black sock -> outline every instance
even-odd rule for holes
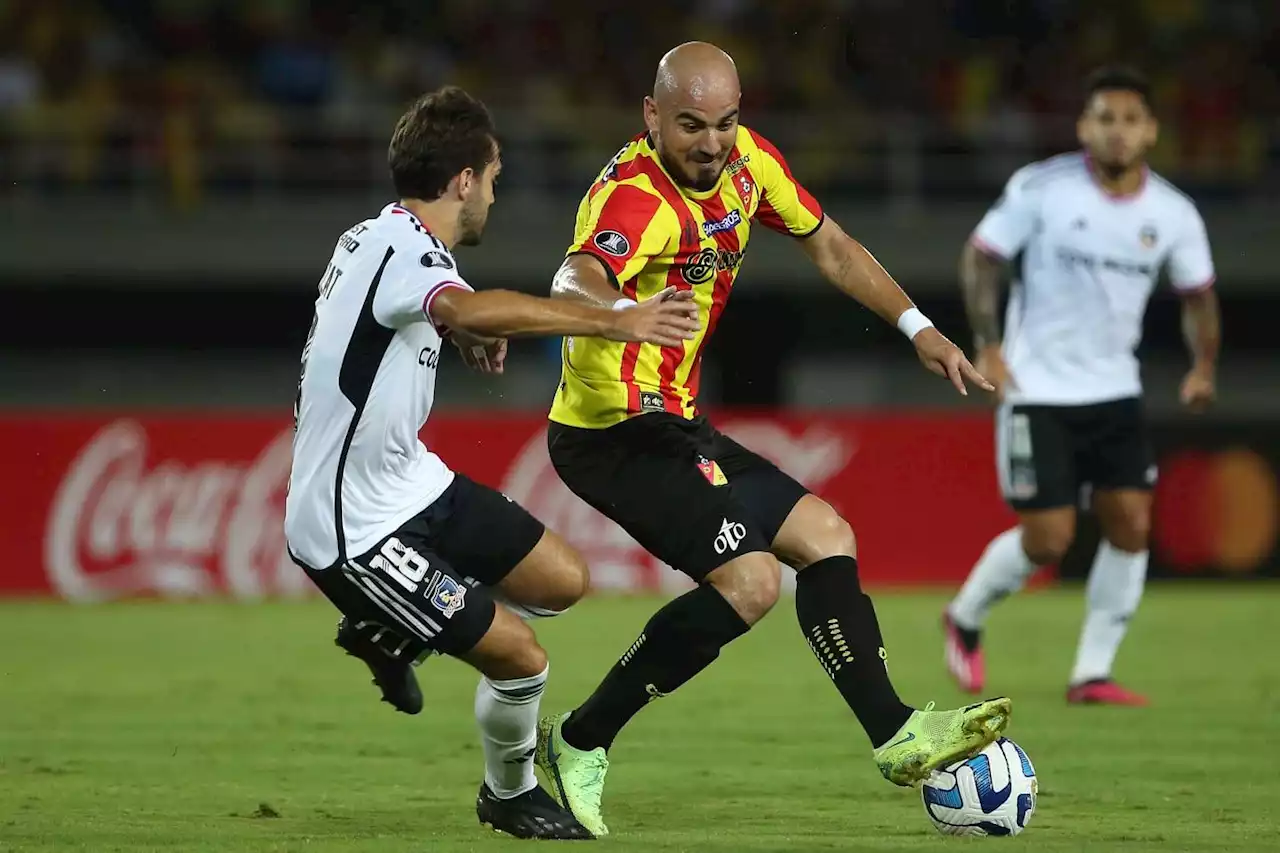
[[[569,744],[580,749],[609,748],[619,731],[648,701],[673,692],[716,659],[722,647],[746,632],[750,628],[717,589],[707,583],[670,602],[654,614],[637,640],[615,665],[594,692],[564,723],[561,733]]]
[[[884,661],[883,641],[872,602],[860,588],[856,560],[848,556],[836,556],[819,561],[800,571],[797,576],[796,606],[798,621],[812,650],[876,747],[883,745],[896,733],[912,712],[898,697],[890,681]]]

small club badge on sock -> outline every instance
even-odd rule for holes
[[[706,479],[714,486],[722,486],[728,484],[728,480],[716,462],[700,455],[698,463],[698,467]]]

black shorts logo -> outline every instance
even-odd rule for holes
[[[593,239],[594,245],[607,254],[617,257],[624,257],[630,254],[631,248],[628,240],[622,233],[612,230],[605,230],[597,233]]]

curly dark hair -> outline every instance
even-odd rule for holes
[[[1086,106],[1097,93],[1109,91],[1124,91],[1136,93],[1142,100],[1148,109],[1152,110],[1152,97],[1151,86],[1148,80],[1140,71],[1127,66],[1109,65],[1097,69],[1088,76],[1085,83],[1085,100]]]
[[[388,150],[388,161],[395,190],[400,197],[432,201],[443,195],[450,181],[466,168],[481,172],[497,155],[496,131],[491,115],[484,104],[459,87],[445,86],[418,99],[397,122]]]

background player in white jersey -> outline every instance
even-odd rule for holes
[[[594,336],[672,346],[694,337],[696,311],[687,297],[667,293],[622,312],[503,291],[474,292],[459,274],[451,249],[480,242],[501,164],[492,121],[485,107],[458,88],[446,88],[420,99],[398,122],[389,149],[390,170],[400,201],[342,234],[320,283],[313,323],[303,352],[285,527],[290,554],[342,613],[337,644],[367,663],[386,700],[405,713],[420,712],[423,700],[411,664],[432,652],[456,656],[483,673],[474,702],[485,754],[485,778],[476,804],[480,821],[520,837],[572,839],[592,836],[535,783],[533,760],[539,704],[547,676],[547,656],[516,612],[551,616],[576,602],[588,588],[587,569],[578,553],[512,501],[452,471],[417,437],[431,409],[442,343],[450,334],[471,363],[500,372],[507,336],[522,334]]]
[[[1073,703],[1145,704],[1145,697],[1116,685],[1111,676],[1115,655],[1141,598],[1147,568],[1152,489],[1156,473],[1144,419],[1136,348],[1147,303],[1162,267],[1183,300],[1183,330],[1194,363],[1181,386],[1181,403],[1198,412],[1213,400],[1220,333],[1213,265],[1204,224],[1192,201],[1149,169],[1144,160],[1158,133],[1146,81],[1132,70],[1100,69],[1090,79],[1077,133],[1083,150],[1027,166],[1012,176],[1001,198],[980,223],[962,254],[961,279],[978,350],[977,369],[998,387],[997,450],[1001,489],[1020,524],[994,538],[945,614],[947,666],[963,689],[981,693],[985,676],[979,633],[992,603],[1019,589],[1037,567],[1059,562],[1073,540],[1081,491],[1087,487],[1104,536],[1086,584],[1087,611],[1066,699]],[[1022,264],[1009,300],[1003,338],[997,320],[1000,279],[1005,266],[1020,254]]]

